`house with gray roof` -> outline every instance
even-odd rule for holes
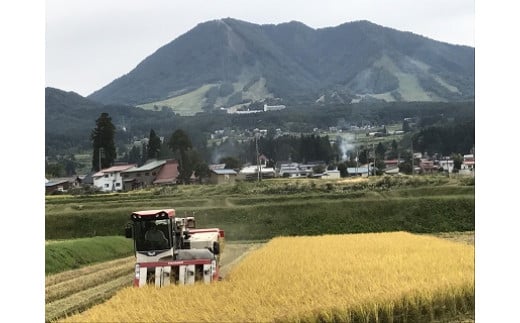
[[[73,188],[79,187],[80,181],[77,176],[67,177],[53,178],[46,180],[45,187],[45,193],[48,194],[64,193]]]
[[[123,189],[126,191],[138,188],[143,188],[152,185],[162,167],[168,161],[164,160],[157,160],[153,159],[148,161],[143,165],[139,167],[133,167],[124,171],[121,173],[123,180]]]
[[[210,179],[210,183],[213,184],[222,184],[235,183],[236,178],[237,176],[237,172],[231,169],[213,169],[215,170],[211,170]]]

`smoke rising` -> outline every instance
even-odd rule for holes
[[[347,134],[342,134],[338,136],[338,139],[339,147],[341,151],[341,161],[345,161],[349,159],[351,153],[353,153],[356,147],[354,143],[355,141],[355,136],[352,134],[345,133]]]

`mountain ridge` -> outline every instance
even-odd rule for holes
[[[165,106],[174,110],[178,109],[206,111],[240,105],[244,107],[267,99],[276,98],[283,102],[313,102],[336,103],[332,97],[340,97],[344,103],[358,102],[364,100],[405,101],[457,101],[474,99],[474,48],[463,45],[453,45],[412,33],[378,25],[365,20],[344,23],[337,26],[314,29],[298,21],[260,25],[232,18],[224,18],[200,23],[182,35],[161,47],[138,64],[134,69],[86,97],[104,104],[123,104],[140,106],[149,109]]]

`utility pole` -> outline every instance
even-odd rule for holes
[[[412,172],[412,177],[414,174],[414,159],[413,144],[413,138],[412,136],[411,143],[411,154],[412,154],[411,158]]]
[[[356,147],[356,176],[358,173],[358,162],[359,154],[358,147]]]
[[[375,171],[376,161],[376,152],[374,143],[371,145],[373,146],[374,158],[373,166],[374,176],[376,175],[376,169]]]
[[[257,168],[257,177],[258,181],[260,181],[260,177],[261,169],[259,157],[258,144],[258,133],[255,133],[255,142],[256,150]]]
[[[366,154],[365,155],[367,159],[367,167],[368,171],[367,176],[369,177],[371,176],[370,161],[371,154],[370,147],[370,143],[368,140],[367,143],[365,150]]]
[[[358,174],[358,164],[359,152],[359,148],[357,140],[357,132],[355,132],[355,136],[356,150],[356,177]]]

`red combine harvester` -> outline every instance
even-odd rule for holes
[[[196,229],[195,218],[191,217],[180,218],[176,217],[174,209],[164,209],[160,210],[150,210],[133,212],[130,216],[131,221],[125,229],[125,237],[134,239],[134,246],[136,259],[135,270],[134,286],[139,287],[149,284],[154,284],[158,287],[173,284],[193,284],[197,281],[209,283],[219,278],[219,270],[220,246],[224,236],[224,231],[218,228]]]

